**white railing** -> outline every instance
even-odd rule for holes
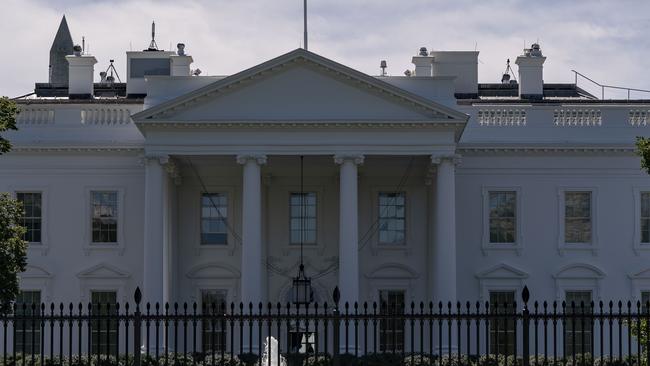
[[[93,107],[89,108],[83,108],[81,111],[81,123],[85,125],[125,125],[131,123],[130,113],[129,109],[121,107]]]
[[[557,126],[602,126],[602,118],[601,111],[597,109],[577,108],[569,108],[567,109],[558,109],[554,110],[553,123]]]
[[[648,123],[650,119],[650,110],[643,110],[633,109],[629,111],[629,121],[630,125],[635,126],[647,126]]]
[[[482,109],[478,111],[477,119],[481,126],[526,126],[526,111],[523,109],[496,109],[491,108],[489,109]]]
[[[44,107],[20,106],[20,112],[17,116],[16,122],[20,125],[37,125],[50,124],[54,123],[55,113],[53,108]]]

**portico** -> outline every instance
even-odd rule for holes
[[[369,300],[373,297],[361,283],[377,281],[377,276],[370,278],[367,274],[400,261],[392,254],[422,256],[427,262],[412,272],[427,279],[425,288],[410,291],[412,298],[455,300],[455,243],[454,164],[458,162],[455,146],[467,120],[464,114],[423,99],[304,50],[298,50],[182,96],[178,96],[134,116],[134,120],[145,136],[146,184],[144,294],[149,301],[169,301],[175,288],[180,289],[194,276],[195,283],[230,279],[232,289],[227,301],[260,302],[284,302],[286,277],[295,276],[290,257],[296,252],[282,237],[281,224],[276,216],[288,201],[282,202],[280,188],[291,191],[291,176],[296,174],[294,161],[302,154],[313,164],[307,177],[309,189],[317,191],[322,235],[317,246],[307,250],[307,269],[325,273],[315,285],[323,290],[316,296],[327,297],[336,285],[341,289],[341,302]],[[201,221],[188,222],[183,208],[188,198],[198,199],[183,193],[196,176],[206,175],[210,186],[200,188],[194,180],[192,189],[200,191],[229,190],[233,196],[229,200],[229,228],[233,242],[222,248],[198,248],[199,257],[194,259],[219,268],[199,275],[179,262],[189,247],[188,226],[197,231]],[[407,194],[408,206],[420,205],[428,213],[422,217],[420,208],[413,218],[409,217],[408,240],[394,247],[362,244],[377,224],[376,193],[398,189],[410,159],[417,162],[410,174],[409,188],[418,194]],[[182,177],[179,186],[165,171]]]

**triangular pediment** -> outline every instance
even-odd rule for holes
[[[31,265],[27,265],[24,272],[20,273],[20,277],[24,279],[29,278],[51,278],[52,274],[43,268],[36,266]]]
[[[78,278],[100,278],[104,279],[109,278],[126,278],[130,277],[130,274],[114,266],[105,263],[101,263],[80,272],[77,275]]]
[[[650,268],[646,268],[646,269],[633,273],[629,275],[629,278],[634,279],[650,279]]]
[[[464,124],[468,118],[465,114],[404,90],[305,50],[299,49],[196,90],[147,109],[133,116],[137,124],[173,122],[210,123],[245,121],[271,122],[276,121],[326,122],[347,121],[398,121],[402,122],[425,121],[432,123]]]
[[[476,274],[476,277],[480,279],[524,279],[528,277],[528,273],[507,264],[502,263],[495,266],[491,267]]]

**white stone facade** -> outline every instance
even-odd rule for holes
[[[404,290],[406,300],[489,300],[489,291],[530,289],[534,300],[563,300],[567,290],[590,290],[594,300],[641,299],[641,292],[650,290],[650,243],[643,243],[642,193],[650,190],[650,181],[634,153],[634,137],[648,135],[646,123],[650,102],[604,101],[579,99],[455,99],[453,76],[371,77],[304,50],[297,50],[227,78],[178,76],[149,78],[146,99],[20,100],[19,132],[7,134],[14,144],[14,151],[0,158],[0,191],[42,193],[42,227],[40,243],[30,243],[28,269],[21,277],[21,288],[41,291],[43,301],[88,301],[91,290],[117,291],[118,301],[131,301],[134,289],[141,286],[146,301],[200,301],[201,289],[225,290],[228,301],[288,302],[292,277],[299,271],[299,246],[290,243],[290,194],[299,191],[299,156],[305,156],[305,191],[316,193],[316,243],[305,246],[306,273],[313,278],[314,301],[330,301],[333,288],[340,287],[343,301],[378,301],[379,290]],[[227,196],[227,244],[201,245],[201,195],[206,191]],[[392,246],[380,243],[377,227],[380,192],[404,192],[404,239]],[[115,242],[92,243],[91,191],[115,191],[117,210]],[[510,192],[516,195],[513,242],[492,243],[490,232],[490,192]],[[591,230],[585,243],[566,242],[566,192],[588,192]]]

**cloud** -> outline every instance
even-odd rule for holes
[[[650,89],[650,77],[645,71],[650,55],[649,42],[645,34],[650,27],[650,20],[645,16],[650,10],[650,2],[626,0],[612,1],[505,1],[351,0],[309,0],[309,50],[370,74],[378,74],[380,59],[388,60],[388,72],[396,76],[411,67],[410,60],[420,46],[441,50],[480,50],[479,79],[484,82],[498,82],[507,58],[515,59],[524,46],[538,40],[547,59],[545,66],[545,82],[573,82],[572,68],[606,84]],[[120,0],[116,1],[100,0],[3,0],[3,11],[0,15],[0,34],[4,35],[4,56],[0,70],[0,95],[16,96],[33,90],[33,83],[47,81],[48,52],[61,17],[65,13],[75,42],[79,43],[84,35],[90,52],[97,57],[96,74],[107,67],[109,59],[115,59],[120,76],[125,77],[125,52],[148,47],[151,19],[156,20],[158,45],[166,49],[183,41],[198,67],[208,74],[232,74],[298,47],[302,41],[302,0],[198,0],[188,1]]]

